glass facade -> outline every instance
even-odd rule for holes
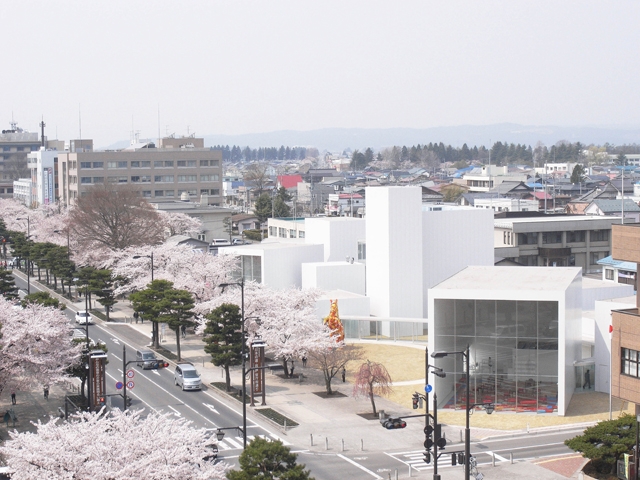
[[[435,351],[460,352],[470,346],[470,403],[494,403],[497,411],[552,412],[557,409],[558,393],[558,303],[549,301],[465,300],[434,299]],[[466,387],[465,368],[462,355],[450,355],[432,362],[445,370],[448,377],[438,381],[438,390],[451,392],[448,397],[443,399],[443,408],[464,408],[466,401]],[[440,389],[442,384],[449,388]]]

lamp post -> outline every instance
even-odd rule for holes
[[[135,259],[144,258],[149,258],[151,262],[151,281],[153,284],[154,278],[154,267],[153,250],[150,255],[136,255],[131,258]],[[157,347],[159,344],[158,327],[157,322],[152,322],[152,330],[154,347]]]
[[[244,271],[240,282],[229,283],[225,283],[218,285],[223,289],[228,286],[239,286],[241,290],[241,338],[242,336],[241,353],[242,379],[242,417],[243,449],[246,449],[247,440],[246,429],[246,360],[246,344],[245,319],[244,296]]]
[[[470,470],[470,427],[469,423],[470,409],[470,404],[469,400],[470,392],[469,352],[469,345],[467,345],[466,349],[462,351],[449,352],[445,351],[437,351],[432,353],[432,358],[442,358],[451,355],[462,355],[466,364],[465,368],[466,388],[466,399],[465,422],[465,466],[464,464],[465,472],[465,480],[469,480]]]
[[[27,294],[30,294],[30,258],[29,251],[28,242],[30,235],[30,220],[29,216],[25,217],[20,217],[15,220],[27,220],[27,234],[26,238],[27,248],[26,268],[27,280]]]

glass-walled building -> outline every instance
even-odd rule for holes
[[[573,364],[581,356],[581,272],[578,268],[510,267],[469,267],[429,291],[432,315],[429,320],[429,350],[451,352],[451,354],[433,361],[435,365],[445,369],[447,376],[443,379],[438,378],[435,384],[441,408],[463,408],[466,404],[466,378],[467,366],[461,353],[469,346],[469,379],[470,403],[494,403],[497,411],[549,413],[556,412],[563,416],[575,387],[575,371]]]

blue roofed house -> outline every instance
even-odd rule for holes
[[[614,260],[612,256],[610,255],[598,261],[597,263],[602,266],[602,280],[605,281],[634,285],[634,287],[637,291],[636,283],[637,269],[637,263],[618,260]]]

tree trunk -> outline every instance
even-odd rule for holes
[[[109,322],[110,320],[110,306],[108,305],[105,306],[106,316],[106,321]]]
[[[288,361],[285,357],[284,359],[283,357],[282,362],[284,368],[284,372],[285,378],[290,378],[290,376],[288,366]]]
[[[180,331],[180,326],[179,326],[175,329],[176,337],[176,341],[178,362],[182,361],[181,360],[181,356],[180,339],[181,334]]]
[[[153,340],[153,344],[154,348],[159,348],[159,325],[157,321],[152,321],[152,330],[154,339]]]
[[[325,379],[325,384],[326,392],[329,396],[330,395],[334,392],[332,392],[331,384],[332,378],[329,371],[328,371],[327,367],[323,367],[323,371]]]
[[[229,366],[230,365],[226,364],[224,366],[225,372],[225,376],[226,390],[228,393],[231,389],[230,380],[230,375]]]
[[[372,383],[369,383],[369,394],[373,410],[373,411],[374,416],[378,415],[377,414],[375,402],[374,400],[373,385]]]

